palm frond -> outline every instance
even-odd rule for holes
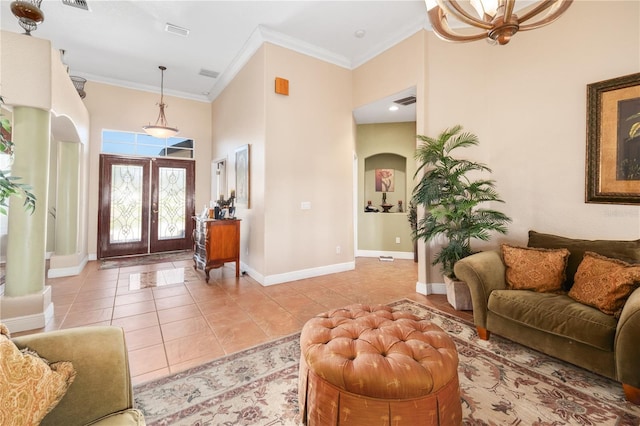
[[[483,178],[471,179],[470,173],[491,173],[491,169],[485,164],[452,156],[454,150],[479,144],[478,136],[468,132],[462,132],[462,127],[458,125],[445,130],[436,138],[421,136],[416,137],[423,143],[416,149],[415,157],[419,164],[415,177],[423,173],[413,190],[411,202],[424,207],[426,214],[418,219],[414,234],[415,238],[427,241],[440,236],[446,238],[447,244],[434,256],[434,264],[440,264],[443,274],[453,277],[453,265],[462,258],[472,254],[470,243],[473,239],[488,241],[494,233],[507,233],[507,224],[512,220],[501,212],[487,207],[489,203],[497,202],[504,203],[495,189],[495,180]]]

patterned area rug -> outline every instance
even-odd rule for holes
[[[191,250],[182,251],[166,252],[162,253],[134,256],[106,259],[101,261],[100,265],[100,269],[108,269],[151,264],[169,262],[174,262],[193,259],[193,251]]]
[[[460,361],[459,369],[464,425],[529,425],[534,426],[595,425],[640,426],[640,408],[625,401],[620,384],[496,336],[487,341],[479,340],[473,326],[445,313],[406,299],[390,304],[394,308],[410,311],[421,317],[430,319],[450,334],[458,349]],[[136,405],[144,412],[148,425],[299,425],[297,402],[297,386],[299,351],[299,333],[227,356],[195,368],[134,387]]]

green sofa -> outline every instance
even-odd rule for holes
[[[454,268],[455,276],[468,284],[472,298],[474,321],[480,338],[486,340],[494,333],[524,345],[618,381],[622,383],[626,398],[636,404],[640,404],[640,343],[640,287],[636,289],[627,300],[619,319],[606,314],[595,308],[578,303],[565,294],[543,293],[527,290],[508,290],[505,277],[506,268],[499,250],[477,253],[457,262]],[[585,251],[589,251],[635,263],[640,263],[640,240],[632,241],[578,240],[530,231],[528,246],[542,248],[567,248],[570,252],[566,273],[567,281],[564,288],[568,290]]]
[[[40,425],[63,425],[67,426],[94,425],[107,426],[144,425],[145,421],[141,412],[133,408],[133,396],[126,345],[123,330],[118,327],[108,326],[76,327],[75,328],[16,337],[11,340],[21,349],[28,347],[50,362],[71,361],[77,373],[75,379],[58,405],[46,416]]]

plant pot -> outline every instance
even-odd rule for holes
[[[473,308],[470,291],[467,285],[464,281],[453,280],[446,276],[444,278],[446,289],[448,303],[452,305],[457,310],[472,310]]]

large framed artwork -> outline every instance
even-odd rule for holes
[[[245,208],[250,208],[250,145],[248,144],[235,150],[235,177],[236,199],[237,205],[247,207]]]
[[[640,73],[636,73],[587,85],[587,138],[585,202],[593,203],[640,204]]]

